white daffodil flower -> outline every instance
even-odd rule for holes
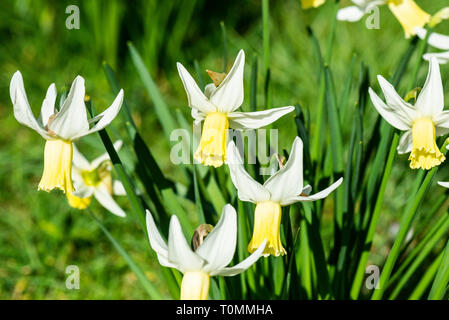
[[[120,110],[123,99],[123,90],[121,90],[110,107],[96,117],[88,120],[84,100],[85,93],[84,80],[81,76],[77,76],[73,82],[68,95],[59,111],[55,110],[55,103],[57,94],[55,84],[50,84],[41,108],[41,113],[38,119],[34,117],[27,98],[21,73],[17,71],[12,77],[10,85],[10,95],[14,110],[14,115],[18,122],[38,132],[46,141],[44,155],[44,170],[38,189],[48,191],[57,188],[65,192],[73,192],[73,186],[71,177],[72,167],[72,157],[73,151],[72,142],[86,135],[99,131],[105,127],[113,120]]]
[[[164,241],[157,228],[151,213],[147,209],[146,221],[150,245],[156,253],[160,264],[166,267],[174,268],[183,273],[180,296],[182,300],[203,300],[207,299],[209,288],[210,276],[233,276],[243,272],[256,262],[261,256],[266,243],[261,243],[261,246],[252,254],[244,260],[232,267],[226,267],[232,260],[236,249],[237,239],[237,221],[235,209],[231,205],[227,204],[223,209],[219,222],[195,250],[192,250],[185,238],[178,219],[174,214],[171,218],[169,229],[168,244]]]
[[[409,157],[411,169],[416,169],[420,168],[428,170],[444,161],[445,157],[440,151],[436,143],[436,136],[441,136],[449,133],[449,111],[443,111],[444,105],[444,95],[439,65],[436,58],[431,58],[429,65],[429,70],[426,81],[422,90],[417,98],[414,106],[404,101],[397,93],[392,85],[380,75],[378,75],[378,80],[386,100],[385,104],[370,87],[369,92],[373,105],[384,119],[390,124],[397,129],[405,132],[401,138],[397,149],[399,154],[403,154],[411,152]]]
[[[253,236],[248,246],[248,250],[252,252],[259,247],[263,240],[267,238],[267,244],[264,251],[264,256],[275,255],[275,256],[284,255],[286,252],[282,245],[280,237],[280,230],[282,206],[287,206],[300,201],[315,201],[326,197],[342,183],[343,177],[324,190],[313,195],[309,195],[312,189],[310,185],[303,186],[303,144],[300,138],[296,137],[293,143],[289,158],[283,167],[275,173],[262,185],[251,177],[245,170],[238,150],[233,141],[229,142],[229,165],[232,182],[238,191],[238,198],[243,201],[248,201],[256,204],[254,222]]]
[[[204,94],[200,89],[195,81],[186,69],[178,61],[177,68],[187,94],[189,106],[192,108],[191,114],[197,124],[204,120],[203,128],[199,147],[195,153],[194,157],[204,165],[218,167],[222,165],[226,159],[226,148],[228,132],[229,128],[242,130],[247,129],[256,129],[267,125],[275,121],[282,116],[294,110],[293,106],[284,107],[255,112],[240,112],[236,111],[241,105],[244,99],[243,76],[245,58],[244,51],[240,50],[232,68],[227,75],[209,71],[208,72],[214,82],[206,86]]]
[[[301,0],[301,5],[303,9],[317,8],[318,7],[324,4],[326,0]]]
[[[408,38],[416,34],[416,28],[425,26],[430,20],[431,16],[420,8],[413,0],[352,0],[355,6],[350,6],[340,9],[337,14],[337,20],[352,22],[358,21],[366,14],[370,12],[375,7],[386,4],[402,26],[404,30],[406,38]]]
[[[112,197],[112,195],[122,196],[126,194],[123,186],[120,181],[113,180],[111,175],[112,163],[107,152],[90,162],[81,154],[74,144],[73,147],[73,156],[72,177],[75,190],[73,193],[67,192],[66,195],[70,206],[81,210],[86,209],[90,204],[93,195],[103,207],[115,215],[122,217],[126,216],[125,212],[117,204]],[[114,143],[114,148],[118,151],[121,147],[123,141],[119,140]]]

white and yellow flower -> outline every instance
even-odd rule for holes
[[[245,171],[239,152],[233,141],[229,142],[229,160],[228,165],[230,169],[232,182],[238,191],[238,198],[243,201],[248,201],[256,204],[255,213],[253,235],[247,249],[252,252],[258,248],[264,239],[267,239],[267,244],[264,251],[264,256],[272,255],[277,256],[287,254],[282,245],[280,237],[280,226],[281,222],[282,206],[287,206],[300,201],[315,201],[326,197],[342,183],[343,177],[324,190],[313,195],[309,195],[312,189],[310,185],[303,186],[303,144],[300,138],[296,137],[293,143],[289,158],[284,166],[270,177],[263,185],[256,181]]]
[[[416,169],[420,168],[428,170],[444,161],[445,157],[440,151],[436,143],[436,137],[444,135],[449,132],[449,111],[443,111],[444,105],[444,95],[439,65],[436,58],[431,58],[429,65],[429,70],[427,78],[423,88],[417,98],[414,106],[404,101],[397,93],[392,85],[380,75],[378,75],[378,80],[386,100],[385,104],[370,87],[369,92],[373,104],[382,117],[390,124],[397,129],[405,132],[401,138],[397,149],[399,154],[410,153],[409,159],[411,168]]]
[[[260,258],[266,244],[261,242],[261,246],[252,254],[244,260],[232,267],[226,267],[232,260],[236,249],[237,233],[237,221],[235,209],[229,203],[223,209],[219,222],[196,249],[192,250],[185,238],[178,219],[175,215],[171,216],[168,239],[168,244],[164,241],[157,228],[151,213],[147,210],[146,220],[150,245],[156,253],[160,264],[166,267],[174,268],[183,273],[180,298],[183,300],[207,300],[211,276],[233,276],[243,272],[256,262]]]
[[[17,71],[12,77],[10,85],[10,95],[14,109],[14,115],[18,122],[36,131],[46,140],[44,156],[44,171],[38,189],[48,191],[57,188],[65,192],[73,192],[73,186],[71,177],[73,149],[72,142],[84,136],[101,130],[113,120],[120,110],[123,99],[123,90],[120,91],[113,103],[107,110],[88,121],[84,99],[85,94],[84,79],[78,75],[73,82],[69,93],[59,111],[55,110],[55,103],[57,94],[55,85],[51,84],[48,89],[42,105],[40,117],[36,119],[31,110],[26,94],[21,73]]]
[[[241,106],[244,98],[243,77],[245,58],[244,51],[240,50],[232,68],[227,75],[209,71],[208,72],[214,82],[207,85],[204,94],[200,89],[195,81],[186,69],[178,61],[177,68],[187,94],[189,106],[192,108],[191,114],[197,124],[204,120],[200,144],[193,157],[205,165],[219,167],[226,161],[226,147],[229,128],[242,130],[247,129],[256,129],[267,125],[275,121],[282,116],[294,110],[292,106],[278,108],[256,112],[239,112],[235,111]]]
[[[113,180],[111,175],[112,165],[108,154],[105,153],[97,158],[90,163],[79,151],[73,144],[73,156],[72,177],[75,190],[73,193],[67,192],[66,195],[70,206],[81,210],[85,209],[90,205],[92,197],[95,197],[100,204],[106,209],[117,216],[124,217],[127,215],[114,200],[112,195],[122,196],[126,194],[123,186],[120,181]],[[117,151],[121,148],[122,141],[120,140],[114,143],[114,146]]]
[[[355,5],[343,8],[338,11],[337,18],[339,20],[352,22],[359,21],[363,16],[371,11],[375,7],[386,4],[399,22],[403,28],[406,38],[415,35],[417,27],[423,27],[430,21],[431,16],[420,8],[413,0],[351,0]]]

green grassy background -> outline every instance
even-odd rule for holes
[[[59,93],[67,89],[78,73],[86,79],[86,91],[98,109],[104,110],[114,99],[101,66],[105,60],[115,69],[136,123],[164,172],[175,181],[183,181],[179,171],[169,160],[169,144],[165,140],[153,106],[130,59],[126,43],[131,40],[141,54],[172,113],[178,109],[190,120],[185,93],[177,73],[175,62],[180,61],[194,74],[194,60],[198,61],[201,68],[221,71],[223,67],[223,38],[219,23],[226,25],[228,69],[240,47],[246,52],[245,89],[249,93],[250,63],[256,56],[259,63],[259,88],[262,88],[262,26],[260,1],[221,1],[213,5],[211,1],[176,0],[172,1],[84,1],[2,0],[0,4],[0,285],[0,299],[145,299],[146,295],[134,275],[87,213],[69,208],[63,194],[38,192],[37,187],[42,171],[44,142],[40,136],[14,119],[9,93],[9,81],[16,70],[22,71],[30,105],[37,116],[48,85],[55,81]],[[302,11],[299,0],[286,0],[270,2],[271,25],[270,56],[272,107],[299,104],[314,117],[318,96],[318,64],[305,27],[311,26],[324,48],[330,27],[332,7],[328,4],[316,10]],[[353,54],[370,67],[372,86],[377,90],[375,74],[391,75],[408,43],[399,24],[386,7],[381,7],[380,30],[367,30],[363,21],[356,23],[338,23],[331,64],[338,93],[342,91],[347,70]],[[407,192],[416,173],[408,169],[407,156],[399,156],[395,163],[371,257],[372,262],[383,260],[394,237],[389,231],[398,219],[397,215],[408,199]],[[91,209],[106,225],[163,293],[168,291],[162,282],[158,263],[150,258],[149,245],[137,226],[110,214],[94,201]],[[296,132],[292,115],[275,122],[274,128],[281,128],[279,146],[289,149]],[[78,265],[81,272],[81,290],[66,290],[65,285],[65,268],[69,265]],[[77,4],[81,10],[80,30],[65,29],[65,7],[71,4]],[[80,146],[90,160],[104,151],[98,135],[81,140]],[[446,3],[442,0],[417,1],[427,12],[434,13]],[[449,86],[449,66],[441,66],[446,93]],[[368,127],[377,114],[370,104],[365,116]],[[438,173],[439,180],[449,180],[449,171],[445,168]],[[425,218],[425,210],[433,203],[431,194],[421,211],[421,218]],[[120,133],[125,128],[118,117],[113,124]],[[263,109],[263,91],[258,89],[258,106]],[[437,31],[449,33],[449,22],[438,27]],[[125,210],[130,211],[124,196],[118,200]],[[425,64],[418,76],[424,82],[427,69]],[[247,93],[242,109],[249,110],[249,101]],[[356,102],[354,87],[349,101]],[[122,156],[128,160],[126,147]],[[343,7],[350,1],[342,1]]]

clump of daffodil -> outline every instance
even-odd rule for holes
[[[211,276],[233,276],[243,272],[256,262],[260,258],[266,244],[262,242],[260,248],[244,260],[233,267],[226,267],[232,260],[236,249],[237,233],[237,221],[235,209],[229,203],[223,209],[220,219],[214,229],[206,224],[206,232],[200,232],[201,240],[195,244],[193,250],[189,245],[185,238],[178,219],[174,214],[171,218],[169,229],[168,244],[164,241],[157,228],[151,214],[147,209],[146,221],[150,245],[157,254],[160,265],[167,267],[174,268],[183,273],[180,298],[183,300],[207,300]]]
[[[301,4],[303,9],[316,8],[320,6],[325,3],[326,0],[301,0]]]
[[[70,206],[81,210],[85,209],[90,205],[92,197],[95,197],[102,206],[115,215],[122,217],[126,216],[125,212],[119,207],[112,197],[112,195],[127,195],[121,182],[112,179],[111,170],[112,172],[112,164],[107,153],[102,155],[90,162],[79,152],[75,145],[73,145],[73,156],[72,177],[74,186],[76,191],[66,193],[67,198]],[[118,152],[123,142],[120,140],[114,143],[114,147]]]
[[[59,111],[54,108],[57,94],[55,85],[51,84],[48,89],[41,110],[39,118],[35,118],[28,102],[21,73],[17,71],[12,77],[10,85],[10,95],[14,109],[14,115],[18,122],[38,132],[46,141],[44,155],[44,171],[38,187],[39,190],[51,191],[56,188],[69,193],[74,192],[71,176],[73,151],[72,142],[86,135],[93,133],[102,129],[110,123],[118,113],[121,107],[123,99],[123,90],[121,90],[111,106],[106,110],[94,118],[88,120],[84,100],[85,94],[84,79],[78,75],[73,82],[69,93]]]
[[[271,255],[277,256],[287,254],[281,243],[280,232],[282,206],[287,206],[300,201],[315,201],[326,197],[342,183],[343,178],[341,178],[329,187],[311,196],[311,185],[304,186],[303,175],[303,144],[301,138],[295,137],[289,158],[283,167],[276,172],[262,185],[251,177],[245,170],[238,150],[233,141],[229,142],[229,155],[230,159],[228,163],[230,170],[232,182],[238,191],[238,196],[241,201],[248,201],[256,204],[254,220],[254,226],[252,238],[248,246],[248,250],[252,252],[258,248],[264,239],[267,239],[267,244],[263,253],[265,257]]]
[[[195,81],[186,69],[179,63],[177,63],[177,68],[187,94],[189,106],[192,108],[191,114],[197,124],[204,120],[200,143],[194,155],[195,159],[207,166],[220,167],[226,160],[226,148],[229,128],[242,130],[247,129],[256,129],[267,125],[275,121],[282,116],[294,110],[292,106],[278,108],[255,112],[240,112],[236,111],[241,105],[244,99],[243,76],[245,58],[244,51],[241,49],[229,73],[225,74],[211,71],[207,71],[213,81],[205,87],[204,94],[200,89]]]
[[[409,159],[411,168],[416,169],[420,168],[428,170],[433,167],[437,166],[445,160],[445,156],[441,153],[436,143],[436,137],[444,135],[449,132],[449,111],[443,111],[444,105],[444,95],[439,65],[436,58],[431,58],[429,65],[429,70],[426,81],[423,88],[417,98],[414,106],[403,100],[397,93],[392,85],[379,75],[378,80],[387,102],[385,104],[370,87],[369,92],[373,104],[382,117],[395,128],[406,132],[402,135],[397,149],[399,154],[410,153]]]
[[[339,10],[337,16],[337,20],[353,22],[360,20],[365,14],[369,13],[375,7],[386,4],[404,29],[406,39],[416,34],[416,28],[425,26],[431,20],[431,15],[422,10],[413,0],[351,0],[354,4],[353,6],[349,6]]]

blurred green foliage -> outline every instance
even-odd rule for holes
[[[113,97],[102,68],[102,62],[106,60],[114,69],[123,87],[135,121],[161,168],[174,181],[182,180],[181,172],[169,162],[169,147],[154,112],[154,107],[143,86],[131,61],[126,43],[131,40],[141,54],[148,69],[155,80],[172,114],[179,110],[191,121],[185,94],[174,63],[179,60],[193,73],[195,59],[202,69],[222,70],[223,42],[220,21],[226,26],[228,65],[241,47],[246,51],[247,61],[245,75],[246,98],[242,108],[249,111],[250,62],[255,55],[262,66],[262,34],[261,2],[186,0],[158,1],[110,1],[2,0],[0,4],[0,150],[0,299],[143,299],[147,296],[131,271],[87,214],[70,208],[62,194],[38,192],[37,185],[42,171],[44,142],[35,132],[17,123],[13,116],[9,92],[9,81],[16,70],[22,71],[29,101],[36,115],[49,84],[55,81],[59,94],[68,88],[78,73],[86,79],[86,91],[98,109],[103,110],[112,102]],[[330,28],[331,7],[327,4],[316,10],[302,11],[299,0],[270,1],[270,58],[272,107],[299,104],[314,117],[318,93],[318,65],[306,28],[310,25],[323,46]],[[381,29],[368,30],[362,21],[355,23],[338,23],[331,64],[337,93],[342,92],[345,78],[352,56],[356,54],[357,68],[362,60],[370,69],[372,86],[376,89],[375,74],[390,76],[408,43],[399,24],[386,8],[381,8]],[[386,199],[371,259],[375,262],[382,261],[393,239],[389,232],[406,202],[414,173],[409,170],[406,156],[398,156],[387,191]],[[156,262],[150,258],[148,242],[137,228],[108,213],[95,202],[91,209],[99,217],[144,270],[150,280],[166,295],[167,291]],[[273,127],[280,128],[279,147],[289,149],[296,132],[292,117],[283,117]],[[81,290],[66,290],[65,285],[65,267],[76,264],[81,269]],[[79,31],[65,28],[66,7],[71,4],[78,5],[81,13]],[[90,159],[105,151],[97,135],[83,140],[80,145]],[[416,1],[430,13],[436,12],[446,1]],[[366,116],[367,128],[377,114],[369,104]],[[449,66],[442,66],[443,83],[449,88]],[[449,172],[444,166],[439,173],[441,180],[448,180]],[[258,108],[263,108],[263,91],[257,93]],[[449,33],[448,23],[438,26],[437,32]],[[423,84],[427,68],[422,68],[418,78]],[[129,212],[129,207],[125,197],[118,201]],[[349,98],[352,105],[357,101],[354,89]],[[113,124],[119,131],[125,129],[117,119]],[[344,142],[351,132],[343,126]],[[263,79],[259,71],[259,88],[263,88]],[[430,194],[429,203],[423,207],[431,207],[432,198]],[[350,1],[341,1],[343,6]]]

